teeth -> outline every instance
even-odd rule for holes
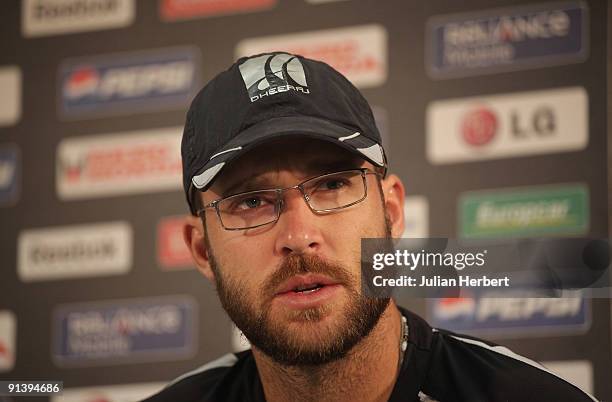
[[[310,292],[318,289],[318,288],[322,286],[318,284],[315,284],[311,285],[299,286],[294,289],[294,292]]]

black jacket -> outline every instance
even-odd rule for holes
[[[399,308],[409,323],[409,341],[400,373],[389,401],[394,402],[423,402],[428,401],[451,402],[522,402],[526,401],[551,402],[597,401],[592,396],[550,372],[536,362],[514,353],[508,349],[480,339],[430,327],[422,318],[407,310]],[[235,354],[228,354],[178,378],[157,394],[145,400],[147,402],[265,402],[263,390],[252,352],[248,350]]]

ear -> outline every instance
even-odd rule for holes
[[[405,189],[401,179],[396,175],[392,174],[381,181],[386,208],[391,224],[392,237],[397,238],[401,237],[404,231],[405,222],[404,219],[404,209]]]
[[[214,284],[215,282],[214,273],[211,268],[208,254],[206,250],[204,242],[206,234],[204,229],[202,220],[198,217],[191,215],[187,215],[184,220],[183,233],[183,237],[186,245],[189,249],[194,260],[200,272],[209,280]]]

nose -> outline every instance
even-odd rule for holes
[[[318,226],[320,217],[316,216],[307,204],[302,194],[298,189],[285,192],[283,201],[281,214],[276,224],[277,235],[275,243],[275,252],[279,255],[286,256],[292,253],[310,253],[317,252],[321,247],[323,240],[322,234]]]

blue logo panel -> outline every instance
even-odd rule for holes
[[[580,333],[588,330],[590,323],[590,300],[580,297],[548,298],[487,298],[476,297],[466,298],[428,299],[427,307],[429,320],[432,326],[453,331],[474,334],[484,334],[496,336],[510,336],[535,334],[539,333],[543,335],[558,335],[568,333]]]
[[[195,304],[190,297],[172,297],[104,302],[62,306],[56,312],[54,318],[54,358],[59,365],[88,365],[117,362],[127,363],[147,361],[172,360],[190,357],[195,351],[195,333],[197,316]]]
[[[15,204],[19,198],[20,186],[20,169],[21,171],[20,154],[19,149],[13,145],[0,147],[0,206],[7,206]]]
[[[428,22],[426,47],[428,52],[427,59],[429,74],[435,78],[448,78],[470,75],[481,74],[579,62],[586,59],[588,50],[588,10],[585,4],[578,2],[569,2],[527,7],[493,10],[481,13],[460,14],[434,17]]]
[[[124,114],[181,108],[188,104],[199,89],[200,67],[200,58],[197,48],[181,47],[162,50],[83,58],[70,60],[61,65],[59,75],[59,107],[62,115],[69,118],[81,118],[101,116],[112,114]]]

